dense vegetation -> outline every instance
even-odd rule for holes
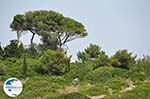
[[[7,46],[3,47],[0,44],[0,99],[4,99],[11,98],[4,94],[2,87],[5,80],[11,77],[15,77],[19,78],[22,82],[24,86],[23,92],[16,98],[21,99],[31,99],[31,97],[34,99],[98,99],[102,98],[107,99],[148,99],[150,96],[149,92],[150,90],[150,56],[144,56],[143,58],[139,59],[134,55],[126,49],[118,50],[113,56],[109,56],[104,52],[100,46],[95,44],[91,44],[81,52],[80,50],[77,54],[78,59],[74,62],[71,62],[71,56],[67,56],[67,50],[65,50],[66,43],[78,38],[81,38],[87,36],[86,30],[82,24],[70,18],[64,16],[56,12],[52,11],[40,10],[42,11],[30,11],[24,14],[19,14],[15,16],[13,21],[10,26],[17,34],[17,40],[11,40]],[[31,43],[27,48],[20,40],[20,36],[26,31],[25,33],[32,33]],[[41,43],[39,44],[34,43],[33,40],[35,35],[41,36]]]

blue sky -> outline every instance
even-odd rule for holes
[[[122,49],[127,49],[140,57],[144,54],[150,54],[150,5],[150,0],[0,0],[0,13],[1,11],[0,20],[0,43],[1,41],[3,46],[7,45],[11,39],[15,39],[16,37],[16,33],[11,31],[9,27],[10,24],[13,18],[16,14],[20,14],[31,10],[39,10],[44,9],[49,10],[53,10],[63,14],[65,16],[71,17],[72,18],[84,24],[88,32],[88,36],[85,38],[81,39],[77,39],[69,43],[68,42],[69,49],[69,53],[72,54],[74,59],[76,58],[76,54],[79,50],[83,50],[85,48],[91,43],[99,44],[102,48],[109,55],[110,55],[114,54],[117,50]],[[29,34],[27,35],[23,35],[21,39],[26,44],[28,44],[31,37]],[[33,41],[35,42],[39,42],[38,38]]]

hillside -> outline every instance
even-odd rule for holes
[[[76,53],[77,59],[71,63],[72,55],[68,56],[68,48],[67,44],[73,40],[86,37],[88,34],[83,24],[71,18],[65,16],[57,12],[53,11],[41,10],[36,11],[29,11],[23,14],[19,14],[15,15],[11,24],[10,23],[10,28],[17,33],[17,39],[10,40],[10,43],[4,47],[0,45],[0,99],[11,99],[3,92],[3,84],[8,78],[15,77],[21,80],[23,84],[23,92],[15,99],[150,99],[150,55],[145,55],[141,58],[139,58],[134,54],[127,49],[123,49],[116,51],[113,55],[109,55],[102,49],[100,45],[94,44],[90,44],[83,50]],[[30,44],[26,46],[20,39],[22,35],[27,33],[31,35]],[[35,35],[39,36],[41,41],[39,44],[34,42]]]

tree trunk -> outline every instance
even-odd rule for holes
[[[34,32],[32,35],[31,42],[31,46],[33,43],[33,41],[35,34]]]

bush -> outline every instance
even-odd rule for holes
[[[125,80],[127,79],[118,78],[114,78],[109,80],[102,85],[107,86],[113,90],[113,92],[119,92],[119,90],[121,90],[123,88],[128,87],[128,85],[126,81]]]
[[[12,71],[15,72],[14,74],[18,74],[16,73],[17,72],[19,71],[16,71],[16,72],[14,70],[15,70],[14,65],[16,63],[17,59],[15,58],[6,58],[8,59],[5,58],[2,62],[0,59],[0,68],[2,75],[0,75],[0,80],[6,80],[8,78],[13,76],[13,77],[15,76],[10,74],[12,74],[11,70]]]
[[[137,63],[131,67],[130,72],[129,70],[129,75],[131,75],[134,80],[135,77],[135,80],[138,79],[140,80],[149,79],[150,75],[150,57],[148,56],[144,56],[144,58],[142,59],[137,60]]]
[[[62,95],[59,97],[57,98],[60,99],[90,99],[90,98],[80,93],[74,92],[73,93],[69,93],[69,94]]]
[[[65,78],[71,81],[76,78],[79,78],[79,80],[83,80],[84,76],[86,76],[89,72],[93,71],[93,66],[89,63],[84,64],[78,63],[77,63],[73,65],[75,67],[73,68],[69,71],[69,72],[64,75]],[[71,66],[72,68],[72,65]]]
[[[0,76],[7,74],[6,73],[6,69],[4,64],[2,63],[0,63]]]
[[[131,77],[131,80],[136,81],[140,80],[144,80],[145,79],[145,75],[141,72],[130,72],[128,74],[130,79]]]
[[[56,97],[60,96],[60,93],[58,93],[57,89],[62,89],[63,87],[64,86],[68,84],[67,80],[60,76],[48,76],[43,75],[39,76],[35,76],[31,78],[29,78],[29,80],[25,83],[24,84],[24,89],[21,95],[17,97],[20,99],[24,98],[28,99],[32,97],[34,99],[40,98],[41,99],[59,99]]]
[[[18,42],[19,44],[18,40],[11,40],[9,45],[7,45],[4,49],[4,56],[7,57],[13,57],[20,58],[22,55],[24,51],[24,48],[22,42],[18,47]]]
[[[16,77],[20,78],[24,77],[23,70],[23,59],[21,58],[17,60],[15,59],[17,58],[9,58],[7,59],[3,62],[3,66],[0,66],[1,67],[3,67],[5,72],[5,76],[4,74],[3,78],[7,78],[6,79],[10,77]],[[27,70],[26,75],[29,77],[33,76],[38,75],[37,71],[35,70],[39,67],[43,65],[42,64],[39,60],[35,59],[33,59],[27,58],[26,62],[28,67]]]
[[[101,51],[101,47],[97,46],[99,45],[94,44],[90,44],[86,49],[83,50],[85,51],[80,52],[80,50],[77,54],[78,58],[79,61],[83,63],[95,60],[95,58],[96,58],[100,55],[105,54],[104,51]]]
[[[96,85],[92,87],[87,90],[87,94],[91,96],[96,96],[104,94],[108,94],[108,91],[106,87],[103,86],[105,85],[100,84],[102,85],[99,84],[97,85]]]
[[[132,90],[125,93],[120,94],[122,93],[117,93],[110,96],[106,96],[105,99],[131,99],[129,98],[136,99],[149,99],[150,95],[149,93],[150,89],[150,84],[145,84],[147,83],[143,84],[145,83],[141,84],[137,86]]]
[[[112,76],[112,77],[116,77],[127,78],[128,77],[128,73],[129,71],[125,69],[117,68],[113,68],[111,72]]]
[[[70,67],[69,68],[70,64],[70,58],[67,57],[62,50],[52,51],[54,50],[47,50],[47,52],[46,50],[40,58],[41,63],[45,66],[41,67],[43,68],[44,71],[45,69],[45,74],[54,75],[60,75],[68,71]]]
[[[101,52],[98,56],[93,62],[94,66],[93,64],[93,69],[95,69],[99,67],[106,66],[110,66],[110,60],[108,56],[108,55],[105,54],[105,52]]]
[[[112,66],[124,69],[129,69],[129,66],[133,64],[135,64],[136,61],[135,60],[136,56],[133,56],[131,52],[130,54],[127,50],[120,50],[116,52],[115,55],[112,56],[111,59],[112,62],[111,63]]]
[[[28,75],[31,76],[38,75],[40,73],[37,72],[37,68],[41,67],[43,64],[37,59],[32,59],[28,58],[27,61],[28,71]]]
[[[127,70],[117,68],[106,66],[102,67],[100,67],[91,72],[90,72],[86,75],[84,79],[92,83],[102,82],[106,82],[108,80],[113,78],[114,77],[125,77],[125,76],[127,72]]]

